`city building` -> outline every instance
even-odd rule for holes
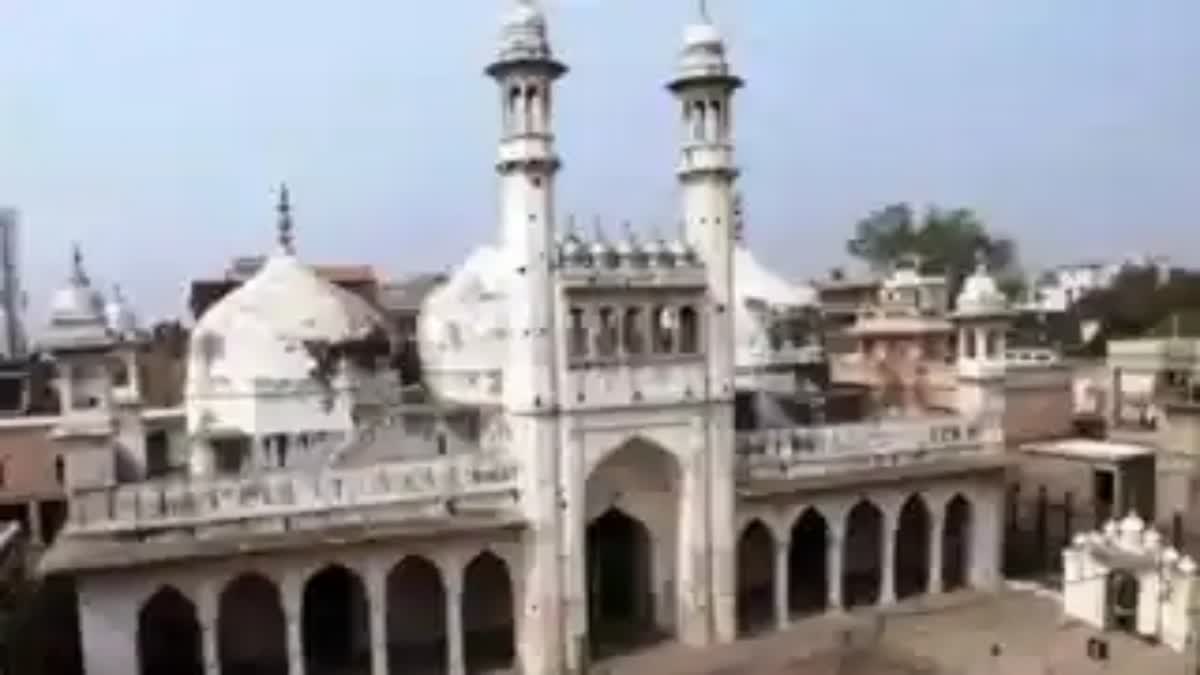
[[[243,673],[517,672],[532,675],[583,672],[589,661],[658,638],[699,646],[728,642],[755,626],[783,627],[797,615],[895,603],[900,598],[967,586],[988,589],[999,583],[1005,471],[1006,301],[983,267],[968,278],[952,313],[954,397],[946,406],[885,417],[865,407],[831,421],[826,404],[829,370],[813,320],[817,298],[765,269],[737,238],[733,97],[743,83],[730,66],[723,37],[707,17],[687,27],[677,69],[668,84],[684,131],[677,164],[683,231],[674,239],[559,230],[554,198],[560,164],[554,137],[554,85],[567,71],[551,50],[544,14],[525,0],[505,14],[497,58],[485,69],[499,87],[498,237],[479,248],[424,298],[417,324],[422,383],[403,387],[393,365],[394,327],[375,305],[320,276],[296,256],[289,203],[279,207],[279,241],[274,253],[198,318],[189,341],[183,428],[153,447],[144,440],[150,413],[121,392],[127,346],[112,332],[80,263],[54,303],[48,341],[56,360],[63,410],[52,431],[64,461],[69,510],[65,528],[41,563],[44,572],[75,577],[83,658],[89,675]]]

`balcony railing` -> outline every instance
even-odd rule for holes
[[[739,468],[743,479],[787,479],[813,477],[853,471],[912,465],[991,452],[999,446],[991,442],[985,428],[978,422],[955,418],[934,420],[900,420],[861,424],[769,430],[739,433],[738,440]]]
[[[519,498],[520,463],[513,457],[476,453],[421,461],[404,461],[347,469],[324,468],[319,470],[278,472],[252,476],[199,480],[175,479],[124,485],[72,495],[69,530],[78,533],[111,533],[206,526],[273,518],[316,516],[393,506],[440,503],[444,506],[462,499],[500,497],[515,506]]]

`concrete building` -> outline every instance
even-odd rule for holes
[[[652,639],[673,639],[694,647],[729,641],[753,625],[785,626],[794,615],[892,603],[902,597],[968,585],[987,589],[999,581],[1004,476],[1005,300],[984,268],[968,279],[952,320],[962,349],[954,353],[954,408],[832,425],[813,410],[824,357],[805,320],[816,299],[762,267],[736,237],[733,103],[742,82],[732,71],[721,34],[706,17],[687,28],[677,71],[667,86],[680,112],[682,139],[677,166],[684,229],[677,241],[559,231],[554,193],[560,165],[554,142],[554,84],[567,70],[552,54],[545,16],[528,2],[518,2],[504,19],[499,54],[487,70],[499,88],[498,238],[479,248],[424,300],[417,330],[424,385],[403,389],[389,364],[390,324],[371,304],[317,275],[293,250],[291,209],[281,203],[278,248],[250,277],[207,309],[191,334],[185,403],[186,437],[155,450],[139,440],[145,419],[114,385],[123,353],[81,268],[54,301],[52,331],[63,409],[53,431],[63,456],[70,507],[65,529],[43,561],[43,570],[77,578],[82,652],[89,675],[249,673],[517,672],[532,675],[582,672],[589,661]]]

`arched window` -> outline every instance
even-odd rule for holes
[[[1000,341],[999,336],[999,332],[994,330],[990,330],[985,333],[986,347],[986,356],[990,359],[995,359],[998,355]]]
[[[723,121],[722,108],[719,101],[714,100],[709,103],[709,107],[710,111],[708,123],[709,124],[708,137],[709,141],[719,141],[722,137]]]
[[[533,86],[527,86],[525,93],[525,131],[528,133],[535,133],[540,131],[539,97],[537,87]]]
[[[685,306],[680,309],[679,316],[679,334],[680,352],[687,354],[693,354],[699,352],[699,318],[696,310],[690,306]]]
[[[623,331],[623,347],[626,354],[640,354],[644,348],[644,339],[642,322],[643,318],[641,308],[632,307],[625,310],[622,326]]]
[[[654,353],[669,353],[674,352],[676,323],[673,313],[668,307],[658,306],[653,310],[651,318],[652,323],[651,327]]]
[[[509,92],[507,111],[507,131],[511,134],[519,132],[522,115],[521,108],[522,94],[519,86],[514,85]]]
[[[976,336],[974,331],[968,330],[962,331],[961,340],[962,344],[961,345],[963,356],[968,359],[972,359],[976,357]]]
[[[692,115],[692,140],[697,142],[705,140],[707,117],[704,103],[700,101],[696,101],[692,105],[693,110]]]
[[[610,357],[615,355],[619,338],[619,328],[615,311],[610,307],[601,307],[598,313],[598,329],[596,337],[596,352],[599,357]]]
[[[572,357],[586,357],[588,350],[588,333],[583,309],[578,307],[573,307],[570,311],[569,340],[569,355]]]

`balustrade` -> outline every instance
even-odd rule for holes
[[[190,526],[262,518],[314,514],[330,511],[493,494],[518,494],[519,464],[513,457],[478,454],[441,458],[435,460],[386,463],[359,468],[272,472],[254,476],[197,481],[177,479],[132,484],[79,494],[72,499],[71,528],[79,531],[113,531]]]

